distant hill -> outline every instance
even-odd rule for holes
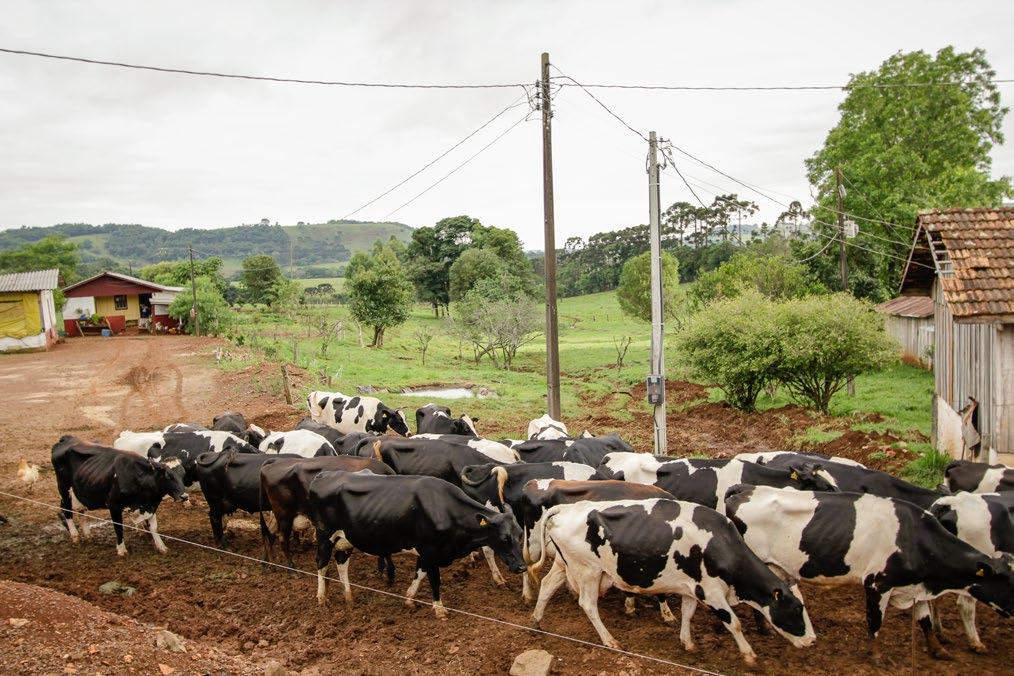
[[[215,255],[226,259],[226,271],[237,269],[240,259],[253,254],[270,254],[282,267],[291,264],[299,267],[336,265],[348,261],[355,252],[367,250],[377,238],[386,241],[392,236],[407,242],[413,229],[402,223],[386,222],[332,221],[318,224],[280,225],[260,224],[208,229],[187,228],[173,231],[133,224],[62,224],[44,227],[25,227],[0,231],[0,250],[7,250],[56,234],[78,243],[83,263],[107,257],[124,266],[129,263],[136,267],[149,263],[186,257],[188,243],[202,256]]]

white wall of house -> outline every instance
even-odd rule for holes
[[[75,297],[73,298],[68,298],[63,310],[62,315],[63,319],[73,320],[84,317],[88,317],[96,313],[94,297]]]

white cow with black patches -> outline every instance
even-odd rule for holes
[[[114,441],[112,447],[116,449],[131,452],[140,455],[146,456],[150,448],[154,446],[161,448],[164,444],[164,432],[136,432],[123,430]]]
[[[520,458],[517,452],[504,444],[493,440],[478,438],[455,434],[422,433],[414,435],[411,438],[419,438],[444,441],[450,443],[468,446],[495,461],[510,464],[520,462]]]
[[[333,445],[323,436],[310,430],[302,429],[297,429],[285,432],[272,432],[267,435],[260,444],[259,450],[264,453],[277,453],[295,454],[304,457],[332,456],[337,454]]]
[[[349,434],[355,432],[383,434],[389,429],[402,436],[408,436],[410,432],[403,410],[389,407],[377,398],[366,396],[349,396],[336,392],[313,391],[306,397],[311,418],[316,421],[328,425],[343,434]]]
[[[553,567],[542,582],[532,621],[540,623],[549,599],[566,580],[578,592],[580,604],[605,645],[619,650],[621,644],[607,631],[598,614],[597,599],[609,585],[636,594],[678,594],[684,599],[680,638],[687,650],[695,650],[688,624],[698,601],[710,607],[732,634],[746,663],[754,664],[756,657],[731,606],[743,602],[760,611],[776,630],[797,647],[809,646],[816,638],[801,599],[748,549],[729,520],[715,511],[695,504],[672,500],[656,499],[575,503],[551,508],[542,523],[542,541],[548,544],[536,569],[540,567],[550,546],[556,551]]]
[[[782,490],[760,486],[737,486],[729,491],[725,502],[727,513],[753,551],[779,575],[793,583],[801,579],[832,586],[855,584],[864,586],[871,654],[879,660],[879,650],[876,641],[888,604],[900,609],[912,608],[933,656],[947,656],[934,635],[927,602],[946,592],[969,594],[1007,616],[1014,612],[1014,573],[1006,560],[986,556],[947,531],[930,513],[907,501],[855,493],[829,493]]]

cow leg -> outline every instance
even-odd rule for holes
[[[124,542],[123,517],[123,512],[122,508],[116,507],[110,507],[109,510],[116,538],[116,550],[118,556],[127,556],[127,549]]]
[[[532,576],[527,571],[522,577],[522,598],[524,603],[530,605],[534,599]]]
[[[334,547],[334,543],[329,535],[322,530],[318,529],[316,533],[317,537],[317,551],[316,558],[318,585],[317,594],[317,599],[318,605],[323,606],[326,600],[326,577],[327,567],[331,557]]]
[[[973,651],[983,654],[987,652],[986,648],[981,641],[977,631],[975,616],[976,614],[976,600],[969,596],[959,595],[956,600],[959,612],[969,644]]]
[[[414,578],[406,592],[406,598],[405,603],[406,607],[412,608],[414,604],[414,599],[417,593],[425,572],[421,565],[417,562]]]
[[[665,594],[658,594],[656,598],[663,621],[668,624],[676,623],[676,618],[669,607]]]
[[[929,606],[930,616],[934,633],[941,644],[947,645],[950,641],[946,636],[942,621],[941,613],[939,611],[937,600],[932,600],[928,602]]]
[[[221,548],[226,548],[223,521],[224,523],[224,517],[222,510],[212,505],[209,501],[209,507],[208,514],[214,540],[217,546]]]
[[[549,601],[557,590],[567,581],[567,572],[565,564],[562,561],[562,557],[557,557],[554,561],[554,563],[548,574],[542,579],[537,600],[532,617],[533,624],[537,628],[543,616],[546,607]]]
[[[697,608],[697,600],[691,596],[681,596],[681,609],[680,640],[684,647],[688,652],[692,652],[696,650],[696,646],[692,638],[690,627],[691,620]]]
[[[275,535],[271,531],[266,521],[263,510],[260,514],[260,531],[262,536],[263,556],[265,562],[271,562],[273,558]],[[274,518],[272,513],[272,519]]]
[[[157,531],[158,525],[156,515],[153,513],[144,519],[146,521],[148,529],[152,537],[155,549],[161,554],[168,554],[168,549]]]
[[[877,636],[882,624],[887,605],[890,597],[890,593],[882,593],[870,586],[864,587],[865,592],[867,621],[870,644],[870,655],[874,660],[881,661],[882,657],[877,640]]]
[[[756,655],[743,633],[740,621],[724,597],[714,598],[718,595],[709,595],[706,602],[711,610],[716,614],[727,630],[731,633],[746,664],[753,666],[756,662]]]
[[[755,628],[759,635],[766,635],[770,634],[766,620],[761,612],[754,608],[753,611],[753,617],[755,624]]]
[[[603,644],[614,649],[621,649],[619,642],[612,636],[601,620],[597,606],[602,575],[600,571],[594,570],[584,574],[578,580],[579,597],[578,602],[598,634]]]
[[[442,620],[446,620],[448,616],[448,612],[443,605],[440,596],[440,578],[439,567],[435,565],[426,565],[426,573],[431,589],[433,600],[433,606],[436,617]]]
[[[286,563],[290,568],[294,568],[295,564],[292,558],[291,547],[291,540],[293,529],[293,519],[289,517],[283,518],[276,518],[278,538],[280,542],[281,548],[286,558]],[[325,560],[325,568],[326,562],[330,557],[330,550]],[[318,533],[318,546],[319,544],[320,533]],[[331,547],[334,544],[329,541]],[[289,574],[295,575],[294,572]]]
[[[501,587],[506,587],[506,582],[499,570],[496,562],[493,550],[489,547],[482,547],[482,553],[491,572],[494,583]]]
[[[68,532],[70,538],[73,543],[80,543],[80,536],[74,521],[75,515],[72,507],[72,503],[69,490],[60,488],[60,518]]]
[[[343,593],[346,604],[351,606],[353,600],[349,576],[349,562],[351,554],[351,550],[338,547],[335,549],[334,556],[338,572],[339,578],[343,586]]]
[[[395,567],[391,556],[384,557],[386,569],[386,582],[387,586],[392,586],[395,581]]]
[[[925,601],[915,602],[912,611],[913,617],[918,623],[923,633],[930,655],[935,659],[947,660],[953,659],[949,653],[940,643],[933,630],[933,624],[929,604]]]

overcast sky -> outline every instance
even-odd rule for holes
[[[182,68],[315,79],[431,83],[510,83],[535,81],[542,50],[565,73],[583,82],[719,85],[839,84],[900,50],[983,47],[1000,78],[1014,78],[1014,3],[1007,0],[967,2],[913,1],[843,2],[728,1],[596,2],[394,1],[174,2],[0,0],[0,47]],[[369,90],[189,77],[0,54],[0,228],[73,222],[136,223],[170,228],[228,226],[260,220],[317,222],[341,217],[405,178],[521,96],[521,90]],[[639,131],[653,130],[735,177],[765,188],[776,198],[810,200],[802,164],[836,122],[841,92],[714,93],[595,90],[600,98]],[[560,92],[553,123],[558,240],[647,222],[646,145],[575,87]],[[541,127],[533,115],[448,179],[390,217],[416,227],[462,212],[517,232],[529,248],[542,248]],[[519,106],[418,177],[355,216],[362,220],[382,219],[524,117]],[[704,200],[738,187],[700,165],[680,163]],[[994,151],[994,174],[1014,175],[1014,120],[1004,123],[1009,144]],[[692,199],[674,175],[663,175],[662,204]],[[761,218],[772,221],[782,207],[750,194],[762,205]],[[1014,85],[1001,85],[1005,105],[1014,103]]]

